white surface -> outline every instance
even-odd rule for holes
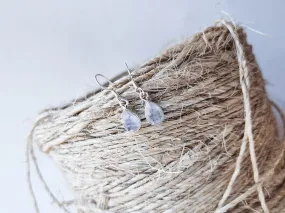
[[[34,212],[31,199],[27,190],[24,152],[26,144],[25,140],[37,112],[52,105],[56,106],[95,88],[94,73],[102,73],[109,77],[114,76],[124,69],[124,61],[128,62],[131,66],[141,63],[162,51],[166,46],[190,35],[210,25],[221,16],[221,10],[228,12],[232,17],[245,24],[270,35],[270,37],[263,36],[248,30],[249,42],[254,45],[254,51],[265,77],[270,84],[268,88],[272,97],[276,100],[283,100],[285,69],[284,56],[285,50],[284,11],[285,1],[247,0],[212,1],[206,0],[193,1],[185,0],[175,1],[155,0],[135,1],[131,0],[111,1],[102,0],[76,1],[67,0],[29,1],[2,0],[0,4],[0,65],[1,79],[0,90],[2,102],[0,106],[1,112],[1,158],[0,165],[1,173],[0,180],[1,194],[0,212],[10,213],[23,212]],[[56,194],[61,198],[68,198],[68,190],[63,178],[52,163],[44,157],[40,157],[45,176]],[[40,200],[40,207],[42,213],[61,212],[51,205],[49,199],[38,181],[34,179],[35,190]]]

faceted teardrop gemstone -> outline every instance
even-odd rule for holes
[[[125,109],[122,114],[122,121],[123,125],[126,130],[131,132],[135,132],[139,130],[141,126],[141,121],[139,117],[134,113],[131,111],[127,109]]]
[[[147,121],[152,125],[156,125],[161,123],[164,119],[164,113],[159,105],[155,103],[150,101],[146,101],[145,104],[145,116]]]

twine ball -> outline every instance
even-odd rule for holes
[[[144,105],[135,92],[128,75],[122,75],[110,86],[122,96],[128,99],[132,108],[138,115],[142,122],[141,130],[133,133],[125,131],[121,121],[122,109],[113,94],[107,90],[93,92],[64,106],[43,111],[40,115],[30,136],[31,141],[36,143],[44,153],[48,155],[59,165],[74,193],[75,199],[73,203],[79,213],[192,213],[229,212],[233,213],[262,212],[285,213],[285,183],[284,142],[280,138],[272,107],[272,102],[268,99],[265,88],[265,83],[252,51],[252,46],[247,43],[245,34],[242,28],[227,22],[222,22],[206,29],[187,40],[168,49],[163,53],[139,67],[132,73],[134,80],[144,91],[148,92],[151,100],[160,105],[165,115],[164,123],[154,126],[147,123],[144,113]],[[68,207],[54,197],[52,197],[63,210],[69,212]],[[247,119],[252,125],[252,139],[248,130]],[[240,74],[245,67],[248,72],[245,77]],[[250,87],[245,83],[244,91],[240,82],[250,82]],[[236,177],[233,184],[229,186],[235,171]],[[241,159],[239,171],[237,171],[237,159]],[[28,147],[34,157],[32,142]],[[242,53],[236,43],[237,38],[241,45]],[[254,147],[250,147],[250,139],[254,140]],[[254,159],[258,163],[254,171]],[[246,94],[250,101],[245,103]],[[245,109],[250,109],[250,117]],[[252,148],[256,156],[252,156]],[[244,137],[248,132],[249,138]],[[227,189],[228,195],[224,195]]]

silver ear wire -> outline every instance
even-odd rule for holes
[[[96,74],[95,77],[96,83],[104,90],[105,90],[109,91],[113,93],[115,97],[118,101],[123,110],[121,117],[123,125],[127,131],[134,132],[138,131],[139,130],[141,126],[141,122],[139,117],[133,112],[127,108],[129,104],[129,101],[125,98],[119,95],[114,89],[110,88],[107,88],[114,82],[112,82],[103,75],[101,74]],[[109,83],[108,87],[105,87],[99,82],[98,78],[99,76],[102,77]]]
[[[149,96],[147,92],[145,92],[142,88],[137,85],[133,78],[131,74],[131,72],[126,62],[125,64],[126,66],[133,85],[135,89],[135,92],[139,94],[140,99],[144,101],[145,111],[145,116],[147,121],[152,125],[156,125],[161,123],[164,119],[164,113],[161,107],[157,104],[149,100]]]
[[[105,87],[99,82],[98,77],[99,76],[104,78],[109,84],[110,85],[114,84],[107,78],[104,75],[100,74],[96,74],[95,77],[96,82],[98,86],[102,88],[104,90],[105,90],[109,91],[113,93],[115,97],[118,101],[121,107],[124,109],[129,105],[129,101],[126,99],[120,96],[115,90],[111,88]]]
[[[134,87],[136,92],[138,93],[141,100],[146,101],[150,98],[149,97],[148,93],[143,90],[142,88],[137,85],[132,76],[131,71],[128,66],[126,62],[125,61],[126,68],[127,66],[128,73],[131,79],[131,81]]]

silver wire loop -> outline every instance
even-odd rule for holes
[[[129,101],[126,99],[121,97],[120,101],[119,99],[117,99],[119,102],[120,106],[124,109],[126,109],[129,104]]]
[[[99,83],[98,76],[101,76],[102,77],[111,85],[114,83],[112,82],[103,75],[101,74],[96,74],[95,77],[96,82],[98,85],[99,86],[103,89],[109,91],[113,91],[113,90],[103,86],[101,85],[103,84]]]
[[[141,100],[146,101],[150,98],[149,97],[148,93],[143,90],[142,88],[137,85],[133,78],[131,74],[131,71],[128,66],[126,62],[125,63],[125,64],[127,68],[127,70],[131,79],[131,81],[135,89],[135,93],[136,92],[138,93]]]
[[[139,96],[141,100],[146,101],[150,98],[149,97],[148,93],[142,90],[142,88],[138,87],[137,89],[136,87],[136,92],[139,93]]]
[[[96,74],[95,77],[96,82],[98,86],[102,88],[104,90],[106,90],[112,92],[117,100],[118,100],[120,106],[124,109],[126,109],[129,104],[129,101],[126,99],[120,96],[114,89],[105,87],[99,82],[98,77],[99,76],[104,78],[109,84],[108,86],[113,84],[113,82],[112,82],[107,78],[103,75],[101,74]]]

